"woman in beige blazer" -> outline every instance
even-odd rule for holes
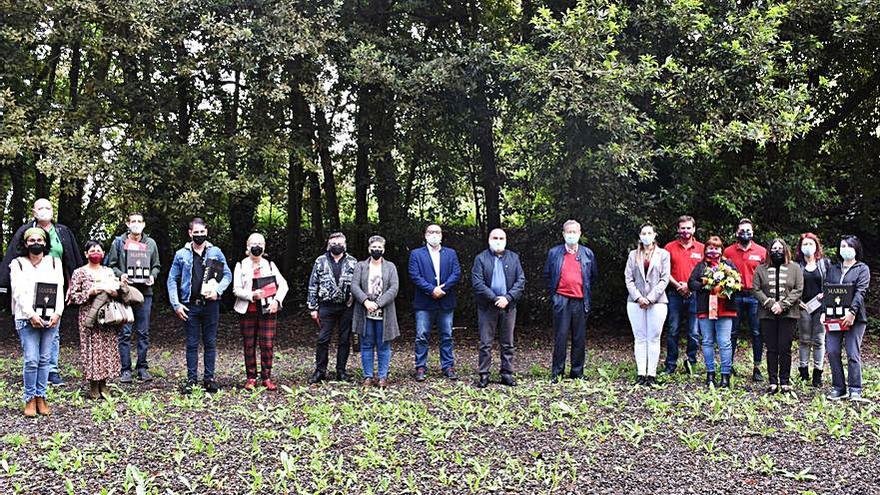
[[[639,232],[639,247],[630,252],[624,274],[628,294],[627,311],[635,339],[634,351],[638,372],[636,384],[640,385],[653,386],[656,382],[656,371],[660,353],[660,336],[667,313],[667,298],[665,290],[670,279],[670,253],[657,245],[655,227],[650,224],[643,224]]]

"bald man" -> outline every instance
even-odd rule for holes
[[[478,321],[480,338],[479,353],[479,376],[476,386],[483,389],[488,385],[492,357],[490,352],[497,333],[500,345],[501,371],[501,383],[508,386],[515,386],[513,363],[514,349],[514,331],[516,316],[516,304],[522,297],[526,280],[518,255],[506,248],[506,233],[501,229],[496,228],[489,233],[488,248],[476,256],[472,270],[471,279],[477,305]]]
[[[60,260],[65,282],[65,291],[72,271],[85,264],[83,254],[73,233],[69,228],[61,224],[53,222],[54,214],[53,206],[50,201],[44,198],[39,198],[33,205],[33,219],[20,227],[13,236],[8,245],[7,251],[0,266],[0,293],[7,293],[10,286],[10,269],[9,265],[16,256],[16,248],[27,229],[34,227],[41,227],[47,232],[51,241],[51,248],[49,255]],[[60,332],[56,332],[52,349],[48,382],[54,385],[60,385],[64,383],[58,371],[58,358],[60,343]]]

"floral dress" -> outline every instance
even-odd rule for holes
[[[85,266],[75,270],[71,277],[67,297],[68,304],[76,304],[80,305],[78,316],[80,340],[80,355],[84,378],[88,380],[105,380],[118,375],[120,368],[120,360],[117,344],[117,335],[121,325],[105,326],[96,324],[92,327],[86,326],[86,316],[91,308],[91,304],[96,296],[89,296],[89,292],[94,285],[100,281],[109,280],[115,276],[109,267],[102,267],[97,273]]]

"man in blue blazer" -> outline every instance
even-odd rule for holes
[[[544,269],[544,276],[552,304],[555,341],[552,361],[551,380],[556,383],[564,372],[569,333],[572,341],[570,378],[582,378],[585,356],[586,319],[591,307],[591,284],[599,276],[594,252],[580,243],[581,225],[576,220],[567,220],[563,226],[564,243],[550,249]]]
[[[442,237],[442,229],[436,223],[427,227],[425,233],[426,246],[411,251],[408,267],[410,278],[415,287],[413,306],[416,323],[415,357],[416,381],[424,381],[426,376],[429,332],[432,326],[436,324],[440,337],[440,359],[443,375],[452,380],[457,379],[454,367],[453,340],[452,336],[453,316],[456,304],[455,287],[461,279],[461,270],[456,252],[452,249],[441,245]]]

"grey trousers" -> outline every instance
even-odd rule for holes
[[[848,386],[850,392],[861,392],[862,387],[861,372],[861,358],[860,351],[867,324],[866,322],[856,322],[849,330],[837,332],[828,332],[826,339],[828,358],[832,374],[832,387],[840,391],[846,391]],[[842,348],[845,344],[847,357],[848,379],[844,372],[842,360]]]
[[[479,354],[479,374],[486,374],[490,372],[492,357],[492,346],[497,333],[500,346],[501,368],[501,374],[513,374],[514,338],[514,331],[516,316],[516,308],[514,307],[502,310],[495,307],[487,308],[478,308],[478,321],[480,337]]]
[[[798,325],[799,368],[809,367],[812,356],[813,368],[821,370],[823,367],[825,350],[825,332],[824,327],[820,321],[821,311],[810,314],[802,309]]]

